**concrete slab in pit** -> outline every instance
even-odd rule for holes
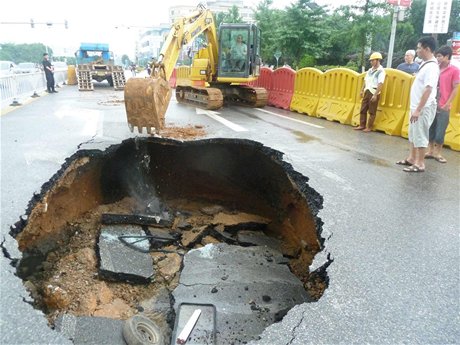
[[[202,304],[213,304],[216,308],[216,343],[228,344],[232,343],[237,344],[246,342],[257,338],[267,326],[279,320],[294,306],[308,301],[308,296],[301,283],[290,271],[287,265],[275,263],[282,258],[282,254],[270,248],[257,246],[251,247],[232,246],[225,244],[209,244],[202,248],[189,251],[184,258],[184,267],[182,271],[179,284],[173,293],[176,313],[181,303]]]
[[[69,314],[60,315],[56,320],[56,330],[62,333],[67,337],[72,340],[75,345],[81,344],[90,345],[126,345],[122,333],[123,321],[114,319],[107,318],[83,316],[79,317]]]
[[[237,238],[239,243],[243,245],[253,245],[260,246],[264,247],[265,246],[281,252],[281,240],[271,237],[266,236],[263,232],[259,231],[242,230],[237,233]]]
[[[154,274],[152,258],[149,253],[150,245],[148,238],[142,239],[142,236],[146,235],[140,226],[128,225],[106,225],[101,228],[101,232],[98,243],[99,251],[99,259],[100,263],[99,272],[102,277],[109,280],[127,281],[134,283],[147,283]],[[121,239],[120,236],[128,236]]]

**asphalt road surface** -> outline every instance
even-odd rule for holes
[[[309,184],[324,197],[324,205],[319,214],[324,223],[325,248],[315,259],[312,270],[324,263],[329,253],[333,261],[327,271],[331,283],[319,302],[302,304],[292,309],[282,321],[269,327],[253,345],[358,344],[457,344],[460,340],[459,285],[460,173],[460,153],[446,149],[443,154],[449,162],[445,165],[429,159],[424,173],[405,173],[395,162],[406,157],[409,145],[406,139],[374,132],[368,134],[354,131],[348,126],[274,108],[254,109],[240,107],[224,108],[215,113],[177,104],[173,97],[166,117],[168,125],[203,125],[208,137],[242,138],[254,140],[284,153],[285,160],[310,179]],[[43,314],[30,306],[30,298],[10,263],[12,259],[20,257],[15,240],[8,235],[9,227],[20,219],[33,195],[57,171],[67,158],[80,148],[103,148],[135,135],[129,132],[124,107],[120,101],[124,92],[116,92],[107,87],[96,87],[95,92],[78,92],[75,86],[63,86],[58,94],[45,95],[1,116],[1,233],[0,330],[0,344],[72,344],[69,340],[49,328]]]

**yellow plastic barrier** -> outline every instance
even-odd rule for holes
[[[460,151],[460,92],[458,92],[452,103],[449,119],[449,124],[446,130],[445,141],[445,145],[450,147],[451,149],[456,151]]]
[[[76,69],[74,65],[70,65],[68,66],[67,77],[67,84],[70,85],[77,85],[77,82]]]
[[[386,76],[379,102],[376,118],[373,129],[382,131],[389,135],[395,135],[400,136],[406,114],[409,108],[409,102],[410,90],[414,77],[404,72],[394,69],[385,69]],[[359,112],[361,104],[361,99],[358,100],[353,116],[352,124],[357,125],[359,124]],[[362,83],[360,83],[360,89],[362,88]]]
[[[316,116],[316,112],[323,82],[323,72],[315,68],[304,68],[297,71],[294,86],[294,92],[290,106],[290,110],[300,113],[304,113],[311,116]]]
[[[363,86],[364,81],[365,73],[361,73],[358,78],[357,87],[356,99],[355,104],[352,115],[351,125],[354,126],[358,126],[360,123],[360,111],[362,98],[360,96],[360,92]],[[377,108],[377,117],[379,112]]]
[[[191,86],[192,84],[190,77],[191,70],[190,66],[181,66],[176,69],[176,86]]]
[[[350,124],[357,97],[358,89],[358,83],[359,75],[357,72],[344,68],[337,68],[326,71],[323,75],[323,86],[317,109],[316,116],[325,118],[331,121],[337,121],[343,124]]]

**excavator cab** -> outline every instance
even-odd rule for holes
[[[219,47],[217,82],[245,82],[255,80],[259,76],[261,63],[260,54],[260,30],[253,24],[221,24],[219,28]]]
[[[148,133],[158,132],[164,127],[166,111],[172,94],[169,82],[182,48],[193,41],[197,37],[202,34],[206,37],[206,46],[200,49],[194,57],[187,82],[177,82],[175,92],[178,103],[188,104],[211,110],[220,109],[223,105],[224,101],[228,104],[235,104],[252,107],[262,107],[266,105],[268,97],[267,89],[248,85],[248,83],[256,80],[259,76],[261,63],[260,54],[260,31],[254,24],[221,24],[218,36],[212,12],[203,5],[198,5],[197,9],[186,16],[176,19],[164,43],[160,53],[158,62],[153,65],[151,75],[147,78],[131,78],[127,81],[124,94],[128,124],[132,132],[136,127],[141,134],[145,127]]]

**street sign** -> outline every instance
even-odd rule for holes
[[[281,58],[282,53],[280,51],[276,51],[274,54],[275,59],[276,57],[277,65],[277,69],[278,67],[278,63],[280,56]]]
[[[426,5],[425,16],[424,20],[423,33],[448,33],[449,20],[451,11],[452,0],[427,0]]]
[[[458,67],[460,67],[460,39],[453,39],[452,42],[452,55],[451,62]]]

